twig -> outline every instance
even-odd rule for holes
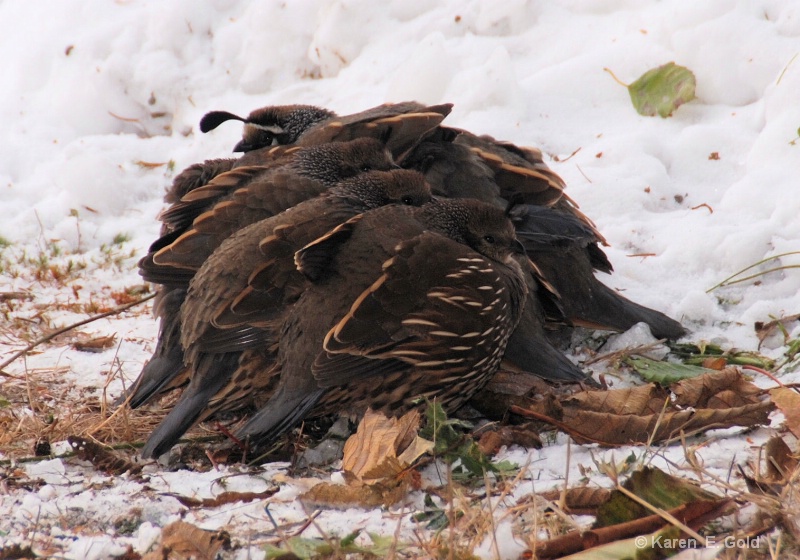
[[[611,352],[604,354],[598,355],[584,362],[584,366],[588,366],[601,361],[620,359],[627,356],[636,355],[643,355],[643,353],[649,350],[656,349],[666,341],[666,339],[658,339],[656,341],[635,347]]]
[[[789,67],[797,58],[800,53],[795,53],[793,56],[786,65],[781,72],[776,82],[776,86],[779,85]]]
[[[587,181],[587,182],[591,184],[592,182],[592,181],[583,171],[580,166],[576,164],[576,167],[581,174]]]
[[[771,256],[754,263],[728,277],[706,291],[708,293],[720,287],[748,280],[760,276],[769,272],[791,268],[797,268],[797,266],[788,265],[767,270],[760,273],[736,280],[733,282],[729,282],[730,280],[749,270],[772,260],[778,259],[782,257],[796,254],[800,254],[800,251],[792,251]]]
[[[29,351],[38,346],[51,340],[57,336],[76,328],[103,318],[120,313],[132,307],[145,302],[155,297],[155,292],[138,300],[118,306],[109,311],[92,316],[86,319],[54,331],[42,337],[31,343],[25,348],[17,352],[0,365],[0,375],[17,379],[23,379],[8,373],[2,370],[7,366],[20,357],[26,355]]]
[[[775,376],[765,369],[750,365],[745,365],[741,367],[744,369],[754,371],[763,375],[774,381],[777,385],[781,387],[785,387],[785,385]]]

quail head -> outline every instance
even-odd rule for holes
[[[200,122],[200,130],[204,133],[211,131],[224,122],[231,120],[237,120],[245,123],[241,141],[234,148],[233,152],[246,152],[270,146],[294,144],[300,136],[310,128],[319,123],[335,117],[335,113],[323,108],[307,105],[287,105],[285,106],[269,106],[253,110],[246,119],[226,111],[212,111],[203,116]]]

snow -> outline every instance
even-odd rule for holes
[[[446,123],[544,150],[549,165],[567,181],[568,193],[606,236],[615,273],[603,279],[630,298],[681,320],[691,330],[690,340],[706,340],[745,350],[758,349],[753,323],[800,312],[800,268],[790,268],[707,293],[719,281],[763,259],[800,249],[800,199],[797,195],[800,143],[794,144],[800,124],[800,3],[781,0],[674,0],[564,0],[548,2],[456,0],[397,0],[383,3],[355,0],[238,1],[192,2],[10,0],[0,3],[0,121],[0,199],[3,209],[0,236],[11,245],[0,253],[0,292],[29,290],[31,279],[10,273],[6,261],[57,250],[88,265],[85,274],[74,273],[61,291],[47,283],[35,284],[33,305],[109,294],[140,283],[134,263],[158,233],[162,193],[175,174],[191,163],[227,155],[241,134],[232,123],[203,136],[195,126],[206,111],[222,109],[241,114],[268,104],[312,103],[346,114],[388,101],[452,102],[456,105]],[[60,555],[69,558],[108,558],[130,545],[143,554],[165,525],[184,510],[171,498],[147,496],[138,482],[101,476],[78,460],[26,464],[26,475],[47,482],[37,492],[0,495],[1,510],[15,513],[0,520],[0,547],[52,526],[52,540],[68,542]],[[26,368],[67,367],[69,380],[116,395],[123,389],[119,377],[107,378],[117,362],[129,384],[151,353],[157,325],[142,314],[127,313],[86,326],[91,333],[118,334],[119,347],[92,355],[53,345],[7,367],[8,373],[23,374]],[[697,75],[697,98],[667,119],[641,117],[634,111],[627,93],[603,68],[627,82],[670,60],[688,67]],[[508,450],[508,458],[530,464],[537,491],[564,484],[568,438],[561,436],[539,451]],[[272,528],[259,503],[235,506],[213,515],[192,511],[185,519],[208,529],[237,523],[237,539]],[[235,473],[230,467],[208,473],[166,473],[149,466],[150,484],[159,492],[205,495],[216,494],[215,481]],[[731,431],[697,453],[724,479],[731,464],[749,456],[751,443]],[[316,520],[325,530],[345,534],[357,526],[393,535],[397,521],[384,522],[379,512],[324,513]],[[76,507],[105,534],[57,536],[58,517]],[[572,444],[569,480],[581,478],[577,465],[592,466],[592,455],[610,461],[613,452]],[[116,535],[108,522],[137,507],[143,524],[131,535]],[[302,522],[306,514],[283,492],[270,508],[275,517]],[[515,557],[521,549],[504,523],[496,529],[502,557]],[[260,476],[225,478],[259,492],[279,469],[270,469]],[[800,255],[787,255],[749,271],[799,264]],[[25,344],[5,335],[0,342],[0,360]],[[774,338],[760,351],[779,359],[787,348]],[[62,326],[84,317],[60,311],[50,317]],[[684,461],[680,447],[663,452],[678,464]],[[772,432],[763,428],[747,435],[758,443]],[[479,546],[481,557],[494,557],[492,542]],[[120,266],[98,266],[117,256]],[[794,322],[789,335],[800,337],[800,326]],[[119,233],[129,237],[121,246],[113,241]],[[620,459],[635,448],[613,451]]]

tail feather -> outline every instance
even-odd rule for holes
[[[176,405],[151,434],[141,452],[143,458],[156,458],[164,453],[177,443],[186,431],[194,425],[205,411],[210,400],[215,395],[230,381],[231,375],[238,365],[238,353],[233,353],[213,355],[203,362],[203,368],[196,372],[192,382],[186,389]]]
[[[640,305],[624,297],[594,278],[587,297],[582,298],[576,302],[581,304],[579,309],[575,310],[576,324],[599,325],[606,329],[622,331],[627,330],[637,323],[642,322],[646,323],[656,338],[676,339],[685,335],[687,331],[679,322],[672,319],[660,312]]]
[[[156,395],[168,387],[171,382],[185,370],[184,361],[184,354],[180,341],[180,307],[185,296],[186,290],[162,287],[162,295],[157,304],[157,312],[161,319],[156,348],[150,361],[145,365],[133,386],[118,399],[116,405],[122,404],[127,398],[131,408],[136,408],[148,402]]]
[[[122,395],[115,404],[119,405],[129,398],[129,405],[133,410],[145,404],[167,388],[185,369],[183,361],[183,351],[180,345],[173,345],[160,355],[153,357],[144,367],[135,385]]]
[[[273,440],[289,430],[305,418],[308,413],[325,393],[325,389],[318,389],[310,392],[296,391],[286,391],[282,386],[270,399],[237,433],[237,437],[244,439],[248,438],[251,444],[259,445]]]
[[[561,352],[554,348],[546,337],[542,328],[535,317],[531,317],[526,312],[509,340],[506,348],[505,359],[511,362],[518,368],[548,380],[573,382],[586,380],[588,375],[566,358]]]

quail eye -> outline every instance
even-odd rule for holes
[[[372,170],[372,168],[370,165],[366,164],[360,168],[362,172],[368,172]]]
[[[490,244],[495,244],[495,238],[491,235],[486,235],[483,237],[484,241],[485,241]]]
[[[401,198],[401,202],[406,205],[413,205],[414,203],[414,199],[411,195],[406,195]]]

